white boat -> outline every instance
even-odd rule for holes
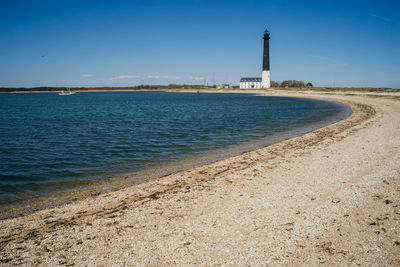
[[[71,91],[69,88],[68,91],[62,91],[58,94],[61,95],[71,95],[75,94],[75,92],[71,92]]]

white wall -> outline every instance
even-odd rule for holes
[[[240,89],[260,89],[261,87],[261,82],[240,82]]]
[[[270,71],[266,70],[262,71],[262,88],[270,88]]]

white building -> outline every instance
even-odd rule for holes
[[[244,77],[246,78],[241,78],[240,83],[240,89],[261,89],[262,87],[261,82],[262,84],[262,78],[260,77]]]
[[[215,88],[219,89],[226,88],[230,88],[229,84],[219,84],[215,86],[217,87]]]

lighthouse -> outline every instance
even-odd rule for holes
[[[263,60],[262,77],[245,77],[241,78],[240,83],[240,89],[253,89],[270,88],[270,66],[269,47],[269,43],[270,35],[268,30],[266,29],[264,32],[263,41],[264,39],[263,56]]]
[[[262,77],[261,86],[263,88],[270,88],[270,66],[269,47],[269,43],[270,35],[268,30],[266,29],[264,32],[263,41],[264,39],[263,59]]]

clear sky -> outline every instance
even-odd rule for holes
[[[313,1],[275,0],[256,1],[248,0],[237,1],[217,0],[146,0],[140,1],[64,0],[44,1],[0,0],[0,87],[67,86],[126,86],[142,84],[158,84],[181,83],[201,84],[228,83],[238,85],[241,77],[261,77],[262,62],[263,32],[267,27],[270,32],[271,79],[278,81],[294,79],[310,82],[317,86],[366,86],[400,88],[400,1],[372,0],[318,0]]]

